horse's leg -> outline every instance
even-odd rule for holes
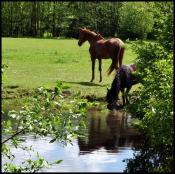
[[[101,67],[102,61],[101,59],[97,59],[99,60],[99,67],[100,77],[100,81],[99,82],[103,81],[102,80],[102,71],[101,73],[102,69]]]
[[[128,98],[128,94],[131,88],[131,86],[129,86],[128,88],[127,86],[126,95],[126,102],[128,105],[129,101]]]
[[[95,58],[91,57],[92,65],[92,78],[90,82],[93,82],[94,78],[94,74],[95,64]]]
[[[123,107],[125,104],[125,98],[124,87],[122,90],[121,88],[123,102]]]

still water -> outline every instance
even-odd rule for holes
[[[138,131],[131,127],[131,122],[133,121],[129,115],[126,112],[113,110],[108,112],[102,112],[95,109],[91,109],[87,114],[88,123],[87,130],[87,137],[79,137],[72,140],[72,144],[64,145],[57,141],[53,143],[48,142],[52,139],[51,137],[37,138],[35,136],[29,135],[21,136],[20,138],[24,139],[23,145],[32,146],[41,156],[51,163],[57,160],[63,160],[60,164],[52,166],[51,168],[45,168],[39,171],[46,172],[123,172],[126,167],[126,162],[123,162],[123,160],[133,158],[133,154],[135,151],[131,149],[141,143],[142,139],[141,135]],[[20,149],[13,149],[12,152],[16,157],[13,163],[17,164],[21,164],[22,161],[29,158],[29,153],[26,152]]]

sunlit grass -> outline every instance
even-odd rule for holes
[[[107,71],[111,63],[111,59],[104,60],[102,61],[103,81],[99,83],[98,61],[96,59],[96,63],[95,78],[94,83],[88,83],[91,78],[91,62],[89,52],[89,43],[87,42],[80,48],[77,43],[78,41],[74,39],[43,39],[21,38],[2,38],[2,62],[8,65],[6,72],[6,80],[4,84],[6,86],[13,86],[17,85],[19,88],[32,89],[42,86],[53,87],[56,81],[57,80],[61,80],[70,86],[70,90],[73,92],[81,91],[82,95],[90,95],[94,94],[98,97],[104,97],[106,94],[106,88],[110,86],[114,77],[114,72],[109,76],[107,75]],[[133,63],[136,56],[133,52],[131,48],[132,42],[126,44],[126,48],[123,61],[123,64],[129,64]]]

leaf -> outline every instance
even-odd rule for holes
[[[7,123],[7,128],[10,128],[12,123],[11,124],[11,120],[8,120]]]
[[[14,139],[11,139],[14,141],[12,141],[14,146],[16,147],[14,148],[18,148],[18,141]]]
[[[58,164],[62,162],[64,160],[58,160],[53,163]]]
[[[11,114],[10,116],[13,118],[17,117],[16,116],[16,114]]]
[[[52,143],[56,141],[56,138],[52,139],[49,143]]]
[[[7,148],[5,144],[2,144],[1,149],[1,151],[2,153],[7,152]]]
[[[29,125],[29,130],[32,130],[33,129],[32,125]]]

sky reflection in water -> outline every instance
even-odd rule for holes
[[[69,144],[65,146],[58,142],[50,143],[48,142],[52,139],[50,137],[40,138],[35,138],[32,135],[28,136],[23,136],[27,140],[23,143],[28,146],[32,145],[36,152],[39,152],[40,155],[50,162],[53,162],[57,160],[63,160],[60,164],[52,166],[51,168],[42,169],[41,171],[46,172],[122,172],[126,167],[126,163],[122,160],[129,158],[133,158],[133,152],[132,147],[133,147],[140,143],[140,134],[134,129],[129,126],[129,122],[133,120],[124,112],[120,111],[112,111],[108,113],[100,112],[96,110],[92,110],[88,112],[88,137],[75,139],[73,141],[73,145]],[[19,149],[15,149],[12,151],[16,157],[14,163],[19,164],[25,159],[27,159],[29,154]]]

